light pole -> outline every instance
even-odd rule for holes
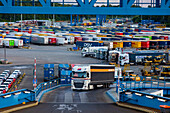
[[[21,33],[22,31],[22,13],[21,15]],[[21,1],[21,8],[22,6],[22,0]]]
[[[54,27],[55,18],[55,14],[53,14],[53,25]],[[53,7],[55,7],[55,3],[54,0],[53,1]]]
[[[4,51],[4,57],[5,65],[7,61],[6,56],[6,46],[5,44]]]

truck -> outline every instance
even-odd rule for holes
[[[76,47],[82,48],[85,47],[95,47],[93,46],[97,47],[100,46],[104,46],[104,45],[103,41],[77,41],[76,43]]]
[[[54,64],[44,64],[44,82],[49,81],[53,79],[54,79]]]
[[[95,64],[97,65],[75,65],[72,69],[71,89],[74,90],[87,90],[94,89],[99,86],[107,87],[114,82],[115,74],[115,66],[113,65],[99,65]]]
[[[82,49],[81,54],[83,57],[89,56],[96,57],[96,54],[99,49],[108,49],[108,47],[104,46],[100,46],[102,47],[86,47]]]
[[[121,53],[120,51],[114,50],[113,50],[109,51],[108,59],[109,63],[109,64],[114,65],[114,64],[118,64],[122,65],[129,64],[129,54],[127,53]]]

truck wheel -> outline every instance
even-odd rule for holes
[[[97,85],[93,85],[94,89],[97,89]]]

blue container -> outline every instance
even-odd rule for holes
[[[127,41],[123,42],[123,47],[131,47],[131,42],[130,41]]]
[[[161,38],[158,36],[152,36],[152,40],[157,40]]]
[[[167,43],[167,48],[170,48],[170,40],[168,40]]]
[[[58,67],[59,70],[63,70],[61,69],[65,70],[69,70],[70,68],[69,64],[59,64]]]
[[[76,47],[81,47],[79,48],[88,47],[100,46],[104,46],[104,43],[103,42],[95,41],[77,41],[76,43]]]
[[[130,35],[130,33],[126,32],[122,33],[125,35]]]
[[[136,35],[138,33],[131,33],[131,35]]]
[[[24,44],[29,44],[31,40],[31,37],[29,36],[21,36],[20,40],[21,39],[22,39]]]
[[[59,80],[59,83],[62,84],[70,84],[71,82],[71,77],[67,75],[64,75],[62,76],[61,77]]]
[[[159,49],[166,49],[167,47],[168,46],[167,41],[158,41]]]
[[[89,38],[87,38],[83,37],[82,40],[83,41],[89,41]]]
[[[54,79],[54,64],[45,64],[44,67],[44,81],[48,81]]]

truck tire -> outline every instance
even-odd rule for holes
[[[93,85],[94,89],[97,89],[97,85]]]

